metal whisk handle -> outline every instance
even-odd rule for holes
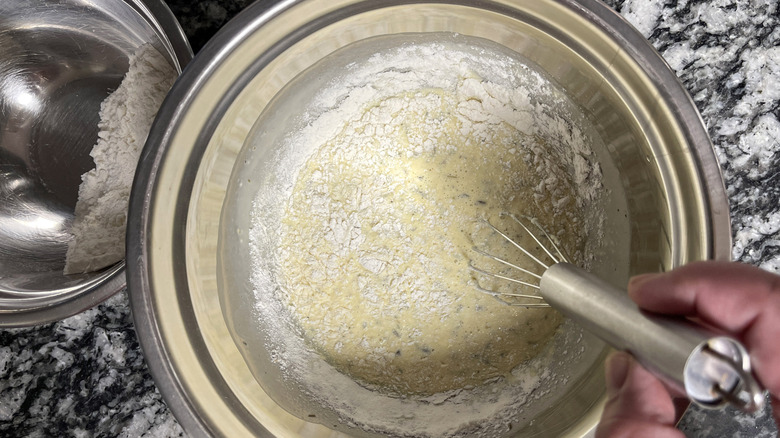
[[[540,289],[542,297],[553,307],[617,349],[629,351],[648,369],[685,394],[694,402],[702,406],[716,408],[729,403],[746,412],[753,412],[761,408],[765,401],[764,392],[752,374],[750,358],[745,348],[737,340],[714,334],[686,319],[660,316],[641,311],[625,292],[612,286],[595,276],[571,264],[558,263],[551,266],[541,278]]]

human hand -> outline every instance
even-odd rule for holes
[[[775,423],[780,425],[780,319],[780,276],[744,264],[725,262],[696,262],[663,274],[647,274],[632,278],[628,287],[629,296],[643,309],[653,312],[699,318],[703,322],[724,331],[742,342],[750,354],[756,379],[769,391]],[[596,433],[597,437],[684,437],[674,426],[677,418],[672,397],[667,387],[625,352],[616,352],[609,357],[606,364],[607,392],[608,400]]]

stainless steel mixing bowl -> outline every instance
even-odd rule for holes
[[[306,396],[305,391],[288,381],[265,346],[264,322],[256,317],[249,278],[248,221],[253,195],[265,178],[244,178],[248,169],[259,169],[274,154],[273,144],[263,143],[252,128],[264,112],[280,108],[273,100],[284,87],[312,65],[349,44],[380,35],[446,31],[488,39],[514,50],[547,72],[581,108],[601,141],[596,152],[603,167],[605,188],[619,194],[623,207],[606,211],[608,251],[595,262],[595,271],[615,284],[625,283],[628,275],[671,268],[698,259],[728,259],[730,244],[729,217],[724,187],[708,135],[691,100],[671,70],[640,34],[606,6],[594,0],[490,0],[427,2],[376,0],[291,0],[273,3],[255,3],[226,26],[203,50],[170,93],[147,143],[131,197],[128,237],[128,281],[136,326],[152,373],[165,399],[187,432],[196,436],[318,436],[369,435]],[[585,341],[587,359],[573,366],[566,351],[560,351],[550,366],[571,377],[547,388],[524,418],[504,429],[508,436],[583,436],[593,432],[604,403],[603,344]],[[440,421],[438,417],[412,418],[408,421]]]
[[[64,318],[94,305],[121,289],[125,283],[124,262],[94,273],[65,276],[63,272],[68,239],[82,174],[95,167],[89,154],[97,140],[100,103],[119,85],[128,69],[128,58],[141,44],[152,43],[179,71],[193,57],[186,38],[167,6],[161,0],[68,0],[64,1],[4,0],[0,2],[0,326],[32,325]]]

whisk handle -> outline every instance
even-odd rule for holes
[[[648,369],[685,394],[694,402],[702,406],[714,408],[730,404],[750,413],[762,408],[765,399],[763,391],[752,374],[750,358],[745,348],[737,340],[712,333],[687,319],[667,317],[648,313],[639,309],[623,290],[616,288],[586,271],[568,263],[559,263],[550,267],[542,277],[540,285],[541,296],[553,307],[617,349],[629,351]]]

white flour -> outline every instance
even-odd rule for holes
[[[118,88],[101,104],[98,140],[90,153],[95,163],[95,168],[83,175],[75,211],[75,217],[71,230],[72,238],[68,243],[64,273],[69,274],[91,272],[121,261],[125,256],[125,230],[129,197],[136,166],[151,125],[162,102],[177,76],[176,72],[166,59],[149,44],[140,47],[129,59],[129,70]]]
[[[307,395],[335,412],[343,423],[382,434],[424,436],[498,436],[528,408],[528,402],[549,403],[550,388],[564,386],[569,377],[552,374],[548,367],[565,348],[577,361],[579,334],[567,323],[548,345],[543,342],[560,321],[542,322],[545,314],[501,305],[476,291],[467,264],[471,242],[485,236],[479,217],[494,217],[504,209],[556,223],[554,231],[582,263],[588,244],[577,230],[601,226],[594,211],[601,189],[601,172],[577,123],[576,109],[564,94],[533,69],[499,49],[464,37],[441,35],[438,41],[421,38],[418,43],[398,46],[349,64],[343,74],[314,96],[297,129],[281,144],[276,173],[256,198],[251,236],[257,313],[274,341],[266,345],[280,368],[303,387]],[[541,329],[541,335],[528,331],[527,326]],[[342,373],[353,375],[360,385]]]

